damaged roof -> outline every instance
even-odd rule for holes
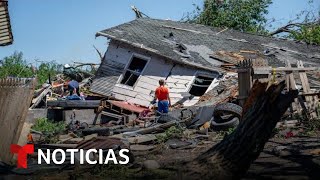
[[[13,37],[11,28],[10,19],[8,11],[8,1],[6,0],[0,0],[0,46],[4,46],[12,44],[13,40]]]
[[[247,58],[254,59],[266,59],[269,65],[276,66],[285,66],[285,61],[288,60],[294,64],[297,60],[302,60],[306,66],[320,65],[320,47],[290,40],[256,35],[252,34],[244,33],[230,29],[222,29],[196,24],[185,23],[168,20],[162,20],[146,18],[139,18],[130,22],[98,32],[95,36],[103,36],[135,46],[155,53],[173,60],[177,62],[194,66],[206,69],[210,68],[219,67],[225,63],[231,63],[236,64],[237,62]]]

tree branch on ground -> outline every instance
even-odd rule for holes
[[[284,81],[278,84],[267,87],[269,83],[261,83],[256,81],[251,90],[249,97],[244,106],[242,117],[239,125],[236,130],[222,140],[222,141],[194,160],[186,165],[186,173],[188,177],[202,177],[202,179],[241,179],[246,173],[252,162],[256,160],[264,148],[265,143],[269,140],[277,123],[298,94],[298,92],[291,90],[287,93],[283,95],[283,90],[285,87]]]

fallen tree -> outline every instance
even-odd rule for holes
[[[194,179],[201,177],[201,179],[239,179],[245,175],[251,164],[256,159],[257,159],[265,144],[272,135],[272,131],[275,127],[277,123],[293,101],[299,92],[295,91],[290,91],[284,95],[282,92],[285,86],[284,82],[268,87],[268,83],[264,83],[256,82],[251,90],[249,97],[244,106],[241,121],[238,127],[233,133],[226,137],[219,143],[186,165],[186,171],[187,177]]]

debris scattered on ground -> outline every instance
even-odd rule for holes
[[[39,110],[45,112],[45,117],[38,118],[33,114],[28,121],[32,122],[31,130],[25,138],[28,143],[34,144],[38,147],[51,149],[58,148],[71,148],[88,149],[92,148],[108,150],[109,149],[118,150],[122,148],[128,148],[134,154],[130,154],[132,161],[141,155],[162,153],[160,151],[199,151],[229,135],[235,130],[242,120],[243,112],[249,107],[241,105],[241,100],[245,99],[245,96],[240,97],[242,85],[239,81],[239,76],[235,68],[233,73],[229,67],[230,72],[226,73],[219,81],[218,85],[200,97],[197,104],[187,107],[180,105],[174,106],[168,114],[159,113],[152,107],[146,107],[90,92],[90,87],[93,75],[89,73],[84,73],[77,71],[76,75],[71,76],[73,69],[67,70],[62,74],[51,80],[52,84],[45,84],[39,89],[34,91],[33,98],[29,111]],[[293,103],[276,127],[276,133],[279,138],[291,139],[311,130],[318,130],[320,126],[304,126],[317,120],[317,108],[313,108],[318,102],[313,102],[300,92],[300,98],[298,103]],[[69,100],[65,96],[61,96],[65,83],[75,78],[79,81],[82,100]],[[272,151],[274,155],[284,157],[299,153],[298,149],[288,146],[277,146]],[[161,167],[157,160],[141,160],[140,167],[150,170],[155,170]],[[240,54],[224,54],[243,61]],[[320,153],[315,149],[309,153],[316,156]],[[309,121],[304,120],[311,117],[315,117]],[[247,104],[254,101],[249,99]],[[284,75],[279,75],[278,78]]]

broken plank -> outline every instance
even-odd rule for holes
[[[254,67],[253,70],[254,70],[254,74],[265,74],[266,72],[268,73],[272,73],[273,71],[276,72],[299,72],[314,71],[319,69],[315,67],[306,67],[308,68],[300,67],[296,68],[290,67],[280,67],[276,68],[268,67]]]
[[[135,137],[131,137],[125,138],[124,139],[123,134],[116,134],[118,135],[109,136],[111,137],[120,138],[126,140],[131,144],[139,144],[148,142],[157,140],[157,138],[155,134],[150,134],[140,135]]]
[[[54,101],[47,101],[47,106],[50,107],[55,107],[72,108],[96,108],[100,106],[100,100],[56,100]]]
[[[29,108],[32,109],[36,107],[46,95],[50,92],[51,92],[51,87],[53,86],[49,85],[43,92],[42,90],[42,93],[38,96],[32,100],[33,105]]]
[[[310,96],[306,96],[305,98],[307,102],[307,106],[310,112],[310,114],[312,118],[316,118],[317,116],[316,112],[315,112],[318,105],[318,99],[315,95],[314,97]],[[309,93],[310,91],[310,87],[307,76],[305,72],[300,72],[299,74],[303,88],[303,92],[305,93]],[[297,67],[302,68],[304,68],[303,62],[301,61],[297,61]]]
[[[131,145],[130,148],[131,151],[148,151],[153,149],[157,146],[151,145]]]
[[[291,88],[291,90],[295,90],[296,88],[296,83],[294,79],[293,73],[291,72],[287,72],[286,75],[286,82],[287,90],[288,92]],[[300,108],[298,99],[296,97],[295,100],[295,105],[297,106],[293,106],[293,102],[290,106],[289,109],[291,113],[292,114],[294,110],[293,111],[293,107],[296,107],[296,109],[298,112],[299,113],[301,112],[301,108]],[[291,68],[291,64],[289,60],[286,60],[286,66],[290,68]]]
[[[123,134],[126,136],[130,136],[140,134],[146,134],[159,131],[163,131],[163,130],[175,125],[179,123],[181,123],[185,122],[185,120],[181,120],[177,121],[175,119],[177,118],[171,117],[172,119],[173,120],[163,124],[159,124],[151,127],[141,129],[136,131],[125,133]]]
[[[320,95],[320,91],[317,91],[315,92],[301,93],[299,93],[299,96],[319,96]]]

